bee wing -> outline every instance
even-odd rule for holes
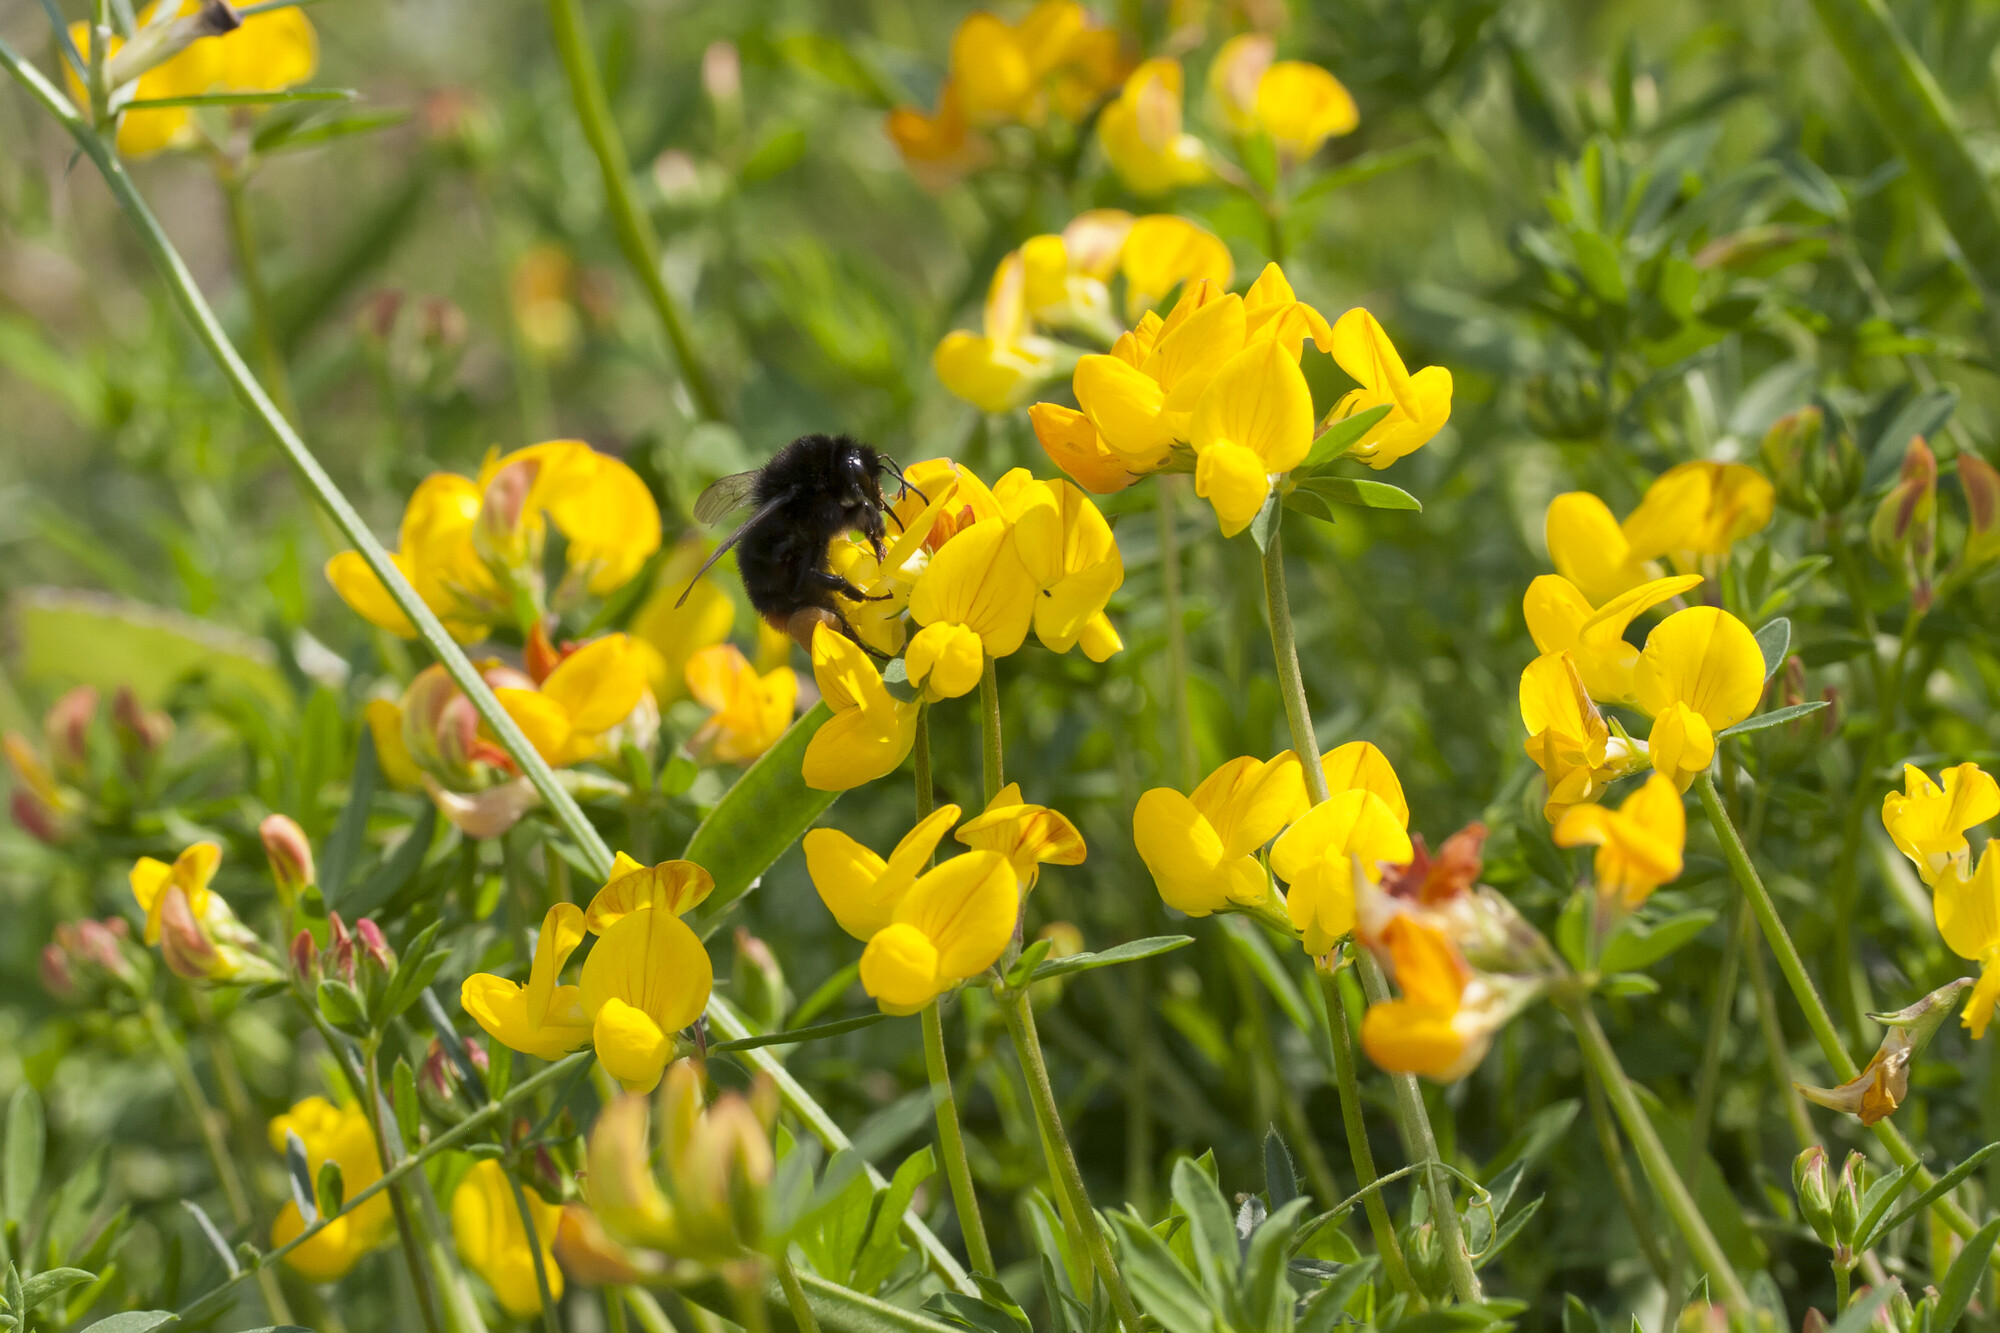
[[[722,477],[708,486],[697,499],[693,508],[693,516],[696,522],[706,525],[715,524],[731,511],[747,503],[753,495],[759,471],[753,470]]]
[[[771,499],[723,541],[696,572],[675,604],[676,610],[684,604],[694,587],[714,564],[725,554],[751,529],[775,512],[791,498],[791,493],[787,492]],[[739,478],[729,477],[717,482],[702,496],[705,501],[717,487]],[[754,478],[755,474],[739,474],[740,477]],[[699,502],[696,513],[700,514]]]

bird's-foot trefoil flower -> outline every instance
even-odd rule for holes
[[[895,771],[914,746],[919,703],[894,698],[863,648],[823,625],[815,629],[812,648],[815,682],[832,715],[810,739],[802,763],[805,785],[819,791],[846,791]]]
[[[1586,688],[1571,653],[1545,653],[1523,670],[1520,688],[1520,709],[1527,732],[1526,751],[1544,773],[1547,791],[1543,813],[1553,824],[1567,809],[1596,798],[1616,779],[1647,766],[1643,745],[1613,733]]]
[[[1652,482],[1640,504],[1621,524],[1601,498],[1588,492],[1568,492],[1553,499],[1545,519],[1545,535],[1550,557],[1558,572],[1577,586],[1591,603],[1599,606],[1660,575],[1659,561],[1670,557],[1676,570],[1711,573],[1735,543],[1767,526],[1775,504],[1775,489],[1758,471],[1744,464],[1691,462],[1670,469]]]
[[[280,979],[281,971],[263,954],[260,938],[238,919],[226,900],[209,887],[223,855],[218,844],[200,841],[184,849],[171,866],[148,856],[137,859],[128,876],[135,902],[146,917],[143,938],[146,945],[159,947],[170,971],[190,981],[249,984]]]
[[[1331,792],[1329,799],[1303,813],[1272,845],[1271,869],[1287,886],[1286,909],[1310,957],[1324,957],[1356,924],[1355,874],[1359,873],[1373,882],[1381,880],[1384,865],[1404,865],[1414,853],[1407,829],[1408,808],[1399,781],[1387,759],[1372,743],[1350,742],[1322,759]]]
[[[1124,580],[1124,564],[1108,521],[1084,493],[1065,480],[1036,481],[1023,469],[1014,469],[1001,478],[993,493],[1013,526],[1015,548],[1035,587],[1032,622],[1037,638],[1050,650],[1061,653],[1080,643],[1092,661],[1103,662],[1123,646],[1104,609]]]
[[[1980,966],[1980,974],[1963,1010],[1963,1022],[1975,1041],[1982,1037],[2000,999],[2000,859],[1989,842],[1971,876],[1960,874],[1956,866],[1949,867],[1936,883],[1933,895],[1934,918],[1944,942],[1955,954]]]
[[[592,1031],[577,986],[559,984],[559,977],[570,954],[581,944],[586,932],[585,913],[573,904],[560,902],[547,910],[537,937],[528,980],[525,986],[490,973],[473,973],[461,984],[460,1005],[491,1037],[512,1050],[553,1061],[589,1042]]]
[[[582,966],[577,996],[591,1023],[591,1037],[600,1063],[629,1091],[650,1092],[679,1047],[678,1034],[698,1019],[708,1003],[713,983],[713,965],[700,939],[679,915],[697,905],[714,886],[705,869],[687,862],[667,862],[648,871],[628,856],[616,862],[610,880],[594,899],[584,922],[599,938]]]
[[[1904,765],[1905,791],[1886,794],[1880,816],[1895,845],[1914,863],[1925,884],[1935,888],[1947,872],[1962,878],[1970,872],[1970,851],[1965,832],[2000,814],[2000,784],[1975,763],[1966,762],[1940,772],[1941,786],[1913,765]]]
[[[689,661],[698,651],[727,641],[734,626],[736,611],[730,596],[712,576],[694,577],[708,553],[710,544],[692,536],[679,542],[663,561],[650,592],[627,627],[633,648],[642,661],[655,700],[663,709],[687,695],[686,669]]]
[[[1346,87],[1326,69],[1300,60],[1274,61],[1275,41],[1266,33],[1240,33],[1226,42],[1208,68],[1209,94],[1231,132],[1241,137],[1261,132],[1270,136],[1285,166],[1313,156],[1328,138],[1350,133],[1359,123],[1358,109]]]
[[[1385,925],[1380,943],[1402,996],[1370,1007],[1362,1022],[1362,1047],[1378,1066],[1396,1072],[1416,1073],[1441,1083],[1456,1081],[1475,1068],[1489,1050],[1495,1033],[1538,991],[1538,984],[1513,977],[1474,971],[1447,935],[1411,914],[1397,914]]]
[[[1308,797],[1296,754],[1288,750],[1265,762],[1246,755],[1222,765],[1188,795],[1167,787],[1144,792],[1134,811],[1134,841],[1167,905],[1195,917],[1237,909],[1263,909],[1271,900],[1269,877],[1254,853],[1307,810]]]
[[[912,1015],[958,984],[994,965],[1008,946],[1019,918],[1020,894],[1015,871],[1005,854],[977,849],[954,857],[921,875],[895,905],[889,923],[871,937],[860,961],[860,981],[885,1014]]]
[[[451,1229],[459,1257],[488,1284],[502,1308],[515,1319],[527,1320],[541,1313],[542,1301],[535,1270],[537,1248],[552,1298],[561,1299],[564,1281],[552,1248],[563,1209],[528,1189],[521,1190],[535,1233],[532,1250],[513,1187],[501,1162],[487,1158],[474,1163],[456,1187],[451,1202]]]
[[[1024,802],[1018,782],[1005,785],[980,814],[965,823],[955,834],[956,840],[974,849],[997,851],[1006,856],[1014,868],[1021,892],[1026,895],[1036,885],[1042,864],[1075,865],[1083,863],[1087,854],[1084,840],[1070,819],[1051,808]]]
[[[1332,327],[1332,353],[1339,366],[1361,386],[1342,397],[1329,415],[1329,425],[1386,404],[1391,410],[1350,447],[1346,455],[1379,470],[1424,446],[1444,427],[1450,416],[1452,377],[1448,368],[1432,366],[1411,374],[1382,326],[1369,311],[1357,307],[1345,313]]]
[[[566,651],[537,688],[495,687],[496,696],[545,761],[561,768],[614,752],[627,738],[645,750],[657,728],[658,710],[649,689],[646,661],[626,634],[611,634]]]
[[[1634,699],[1633,672],[1641,652],[1624,638],[1627,629],[1638,616],[1700,585],[1701,576],[1691,575],[1659,579],[1636,586],[1610,599],[1600,608],[1594,608],[1574,584],[1560,575],[1541,575],[1532,581],[1522,602],[1526,624],[1541,654],[1567,653],[1590,696],[1602,703],[1631,703]]]
[[[1633,672],[1635,699],[1654,720],[1647,742],[1652,765],[1684,792],[1715,757],[1716,733],[1749,716],[1764,691],[1765,667],[1762,651],[1754,635],[1740,620],[1717,607],[1693,607],[1673,613],[1652,630]]]
[[[1247,527],[1269,498],[1273,478],[1297,466],[1310,450],[1314,433],[1311,394],[1297,361],[1276,339],[1254,341],[1220,368],[1206,384],[1190,424],[1190,441],[1197,455],[1195,491],[1213,505],[1224,537],[1233,536]]]
[[[1117,98],[1104,107],[1097,120],[1096,136],[1115,172],[1133,192],[1148,197],[1207,180],[1210,173],[1206,144],[1183,128],[1184,73],[1179,61],[1165,57],[1148,60],[1130,74]]]
[[[917,581],[910,598],[910,616],[922,628],[909,640],[904,659],[911,684],[922,687],[932,699],[961,697],[977,686],[987,658],[1007,657],[1020,648],[1036,613],[1037,587],[1017,545],[1014,525],[1004,517],[983,519],[953,536],[933,557]]]
[[[962,814],[958,805],[941,805],[905,835],[886,860],[842,831],[821,827],[809,831],[802,840],[809,874],[821,898],[843,929],[864,943],[889,924],[896,906],[930,864],[937,845]]]
[[[351,1198],[380,1178],[382,1170],[373,1131],[361,1107],[350,1101],[337,1108],[322,1096],[304,1098],[269,1122],[268,1137],[274,1152],[285,1153],[288,1133],[296,1133],[304,1146],[309,1176],[316,1180],[323,1164],[330,1160],[339,1166],[345,1195]],[[363,1256],[386,1243],[394,1233],[395,1221],[390,1195],[385,1191],[342,1210],[306,1241],[289,1251],[284,1261],[310,1282],[332,1282],[347,1274]],[[296,1202],[286,1200],[271,1227],[272,1246],[284,1245],[306,1230]]]
[[[697,702],[713,711],[688,743],[695,753],[721,763],[742,764],[755,759],[776,743],[790,725],[798,697],[798,678],[791,668],[783,665],[762,676],[733,644],[721,644],[700,650],[691,658],[686,669],[688,689]]]
[[[1552,833],[1558,847],[1595,846],[1595,883],[1600,899],[1615,900],[1626,911],[1636,910],[1656,888],[1677,878],[1682,870],[1687,819],[1681,793],[1667,777],[1656,771],[1614,811],[1600,804],[1578,804],[1566,810]]]

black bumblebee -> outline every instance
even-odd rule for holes
[[[742,505],[754,503],[757,510],[723,542],[695,576],[695,582],[728,550],[738,547],[738,566],[750,603],[767,622],[810,650],[813,631],[822,622],[859,642],[835,600],[836,593],[852,600],[877,600],[828,567],[828,544],[842,533],[857,532],[868,541],[878,561],[884,558],[884,515],[890,510],[881,485],[885,471],[907,486],[893,460],[849,436],[814,434],[794,439],[760,469],[724,477],[711,484],[696,501],[693,513],[696,521],[711,525]]]

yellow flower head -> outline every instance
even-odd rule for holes
[[[593,934],[602,935],[619,920],[635,912],[657,908],[678,917],[700,905],[714,889],[714,879],[704,867],[687,860],[670,860],[648,868],[621,851],[604,885],[593,898],[585,914],[585,927]]]
[[[433,474],[418,487],[405,511],[395,564],[460,642],[476,642],[494,625],[513,621],[517,587],[539,607],[542,596],[541,556],[549,523],[567,539],[565,575],[548,602],[560,610],[587,594],[602,597],[629,582],[661,544],[659,510],[642,480],[625,464],[576,441],[552,441],[488,459],[476,481],[448,473]],[[339,552],[326,566],[326,577],[350,607],[369,621],[406,639],[416,631],[357,551]]]
[[[941,191],[990,158],[990,146],[984,137],[972,135],[959,90],[948,81],[941,90],[936,113],[928,113],[916,107],[902,106],[892,109],[885,118],[885,129],[914,176],[927,188]]]
[[[704,576],[688,586],[710,551],[710,544],[692,535],[678,543],[662,563],[653,586],[628,627],[633,646],[646,668],[647,680],[657,703],[663,708],[687,695],[686,666],[696,652],[727,640],[735,624],[736,608],[728,593],[713,578]]]
[[[1970,863],[1966,831],[2000,814],[2000,783],[1974,763],[1967,762],[1941,772],[1941,787],[1913,765],[1905,765],[1905,792],[1885,795],[1881,817],[1896,846],[1914,862],[1925,883],[1935,887],[1948,870],[1963,878]]]
[[[863,644],[886,656],[900,655],[907,640],[906,613],[911,590],[925,560],[919,542],[913,543],[902,565],[890,563],[905,546],[902,536],[881,562],[863,541],[844,535],[835,538],[828,544],[828,569],[870,595],[858,601],[838,592],[834,594],[840,610]],[[784,641],[788,651],[792,642],[788,637]]]
[[[687,686],[696,701],[713,712],[689,742],[693,750],[719,762],[741,764],[755,759],[776,743],[791,723],[798,695],[798,679],[790,668],[781,666],[762,677],[733,644],[720,644],[697,651],[687,665]]]
[[[475,1162],[455,1189],[451,1204],[451,1225],[457,1252],[464,1263],[486,1281],[503,1309],[516,1319],[527,1320],[541,1313],[542,1302],[535,1270],[536,1256],[529,1243],[513,1187],[501,1162],[488,1159]],[[562,1214],[562,1206],[548,1203],[531,1189],[522,1189],[552,1299],[561,1299],[563,1275],[555,1260],[552,1246]]]
[[[1400,782],[1386,757],[1372,744],[1353,741],[1322,758],[1331,796],[1299,817],[1272,846],[1271,870],[1288,885],[1287,910],[1310,956],[1322,956],[1355,927],[1355,860],[1370,882],[1380,882],[1383,863],[1402,865],[1415,853],[1407,831],[1408,810]]]
[[[860,962],[860,977],[864,988],[886,1014],[912,1014],[958,983],[992,966],[1006,949],[1018,920],[1020,897],[1014,870],[1006,856],[994,851],[972,851],[950,859],[920,876],[895,905],[889,923],[871,937]]]
[[[1197,454],[1196,493],[1212,502],[1225,538],[1243,530],[1262,508],[1270,493],[1272,475],[1286,473],[1304,459],[1313,441],[1313,413],[1310,390],[1295,358],[1277,340],[1258,340],[1223,365],[1207,383],[1191,422],[1191,442]]]
[[[146,916],[143,939],[148,946],[159,945],[162,933],[162,915],[170,890],[184,894],[189,910],[198,921],[206,916],[215,897],[209,886],[219,866],[222,853],[219,844],[203,841],[191,845],[182,851],[171,866],[149,857],[140,857],[130,871],[129,882],[136,902]]]
[[[896,907],[928,866],[939,842],[960,816],[960,807],[949,804],[939,807],[904,836],[886,861],[845,833],[831,828],[816,828],[806,833],[803,844],[809,875],[822,899],[844,930],[857,939],[867,942],[891,923]]]
[[[1279,341],[1296,362],[1302,354],[1304,342],[1309,336],[1321,351],[1330,353],[1335,345],[1332,327],[1317,309],[1297,299],[1293,288],[1277,264],[1269,263],[1244,296],[1247,337],[1252,341],[1267,337]]]
[[[1568,653],[1590,696],[1604,703],[1631,702],[1634,696],[1633,674],[1641,652],[1624,638],[1626,631],[1637,616],[1700,585],[1702,578],[1696,574],[1656,580],[1626,590],[1596,610],[1574,583],[1559,575],[1542,575],[1532,581],[1524,598],[1523,611],[1530,632],[1542,654]]]
[[[1065,652],[1080,642],[1091,660],[1102,662],[1123,645],[1104,612],[1110,598],[1123,583],[1125,569],[1109,524],[1088,496],[1065,480],[1037,481],[1024,469],[1013,469],[994,487],[994,494],[1014,528],[1014,545],[1038,594],[1033,601],[1033,625],[1038,639],[1053,652]]]
[[[171,866],[151,858],[138,858],[128,875],[136,903],[145,914],[144,943],[158,946],[169,969],[185,979],[206,983],[234,982],[244,984],[275,979],[280,973],[260,951],[259,937],[237,918],[227,901],[209,887],[222,855],[215,843],[201,842],[187,847]]]
[[[918,580],[910,597],[910,616],[922,628],[911,638],[904,657],[910,681],[935,698],[956,698],[977,687],[986,659],[1009,656],[1019,648],[1036,613],[1037,588],[1016,544],[1014,526],[1003,517],[985,519],[958,533],[934,556]]]
[[[957,831],[955,839],[971,848],[1000,852],[1008,858],[1024,895],[1036,885],[1041,864],[1077,865],[1086,859],[1086,846],[1071,820],[1051,808],[1024,803],[1018,782],[1003,786],[986,808]]]
[[[1656,772],[1614,812],[1597,803],[1572,806],[1557,823],[1553,836],[1558,846],[1596,845],[1595,878],[1599,896],[1618,898],[1626,910],[1637,909],[1656,888],[1680,876],[1687,821],[1681,795],[1669,778]]]
[[[1740,620],[1716,607],[1693,607],[1674,613],[1653,629],[1633,673],[1635,700],[1654,720],[1647,744],[1653,768],[1670,778],[1678,790],[1685,791],[1697,774],[1706,769],[1715,756],[1715,733],[1749,716],[1762,694],[1765,678],[1763,654],[1753,634]]]
[[[1594,604],[1604,604],[1658,575],[1656,561],[1671,556],[1677,569],[1692,570],[1706,557],[1725,555],[1734,543],[1768,525],[1776,496],[1769,481],[1747,465],[1694,462],[1676,466],[1653,481],[1638,507],[1620,524],[1600,498],[1588,492],[1568,492],[1552,500],[1544,523],[1551,563]]]
[[[380,1178],[381,1166],[369,1121],[357,1103],[349,1102],[338,1108],[321,1096],[303,1099],[269,1122],[268,1137],[274,1152],[285,1152],[288,1131],[296,1132],[305,1146],[309,1174],[316,1180],[321,1166],[330,1159],[340,1167],[345,1195],[351,1198]],[[333,1282],[346,1274],[364,1255],[386,1243],[394,1231],[395,1222],[389,1193],[383,1192],[343,1210],[312,1237],[286,1254],[284,1261],[311,1282]],[[274,1247],[288,1243],[306,1229],[296,1204],[287,1199],[273,1222],[270,1241]]]
[[[585,937],[585,913],[573,904],[560,902],[547,910],[538,936],[526,986],[489,973],[473,973],[461,985],[461,1006],[489,1036],[509,1049],[552,1061],[588,1043],[592,1032],[577,986],[557,984],[563,966]]]
[[[898,496],[891,506],[898,537],[888,554],[891,573],[907,567],[907,558],[897,559],[910,544],[934,555],[958,534],[982,520],[1003,515],[1001,507],[987,486],[969,469],[945,457],[917,461],[903,469],[910,489]]]
[[[1206,280],[1220,289],[1226,289],[1235,274],[1231,254],[1220,238],[1196,223],[1174,214],[1154,214],[1141,217],[1132,223],[1119,252],[1119,269],[1126,283],[1126,317],[1136,318],[1175,291]]]
[[[1119,96],[1099,114],[1096,136],[1113,168],[1128,187],[1139,195],[1156,195],[1209,178],[1205,144],[1183,130],[1183,72],[1179,61],[1164,57],[1145,61],[1127,79]]]
[[[1956,955],[1980,965],[1981,973],[1963,1011],[1963,1021],[1975,1040],[1981,1039],[2000,999],[2000,861],[1990,843],[1981,855],[1976,871],[1967,878],[1956,864],[1948,867],[1935,884],[1933,902],[1936,924],[1945,943]]]
[[[802,764],[805,785],[820,791],[846,791],[894,771],[913,747],[919,703],[899,700],[890,694],[880,674],[861,647],[823,625],[815,628],[812,651],[815,679],[822,697],[833,714],[810,739]]]
[[[1528,736],[1525,749],[1545,775],[1547,794],[1543,813],[1553,824],[1567,809],[1591,800],[1616,779],[1645,764],[1645,757],[1622,740],[1614,738],[1587,690],[1570,652],[1544,654],[1524,669],[1520,686],[1520,708]]]
[[[1284,161],[1293,162],[1312,156],[1328,137],[1350,133],[1358,125],[1358,112],[1350,93],[1334,76],[1318,66],[1296,61],[1274,61],[1275,41],[1267,34],[1251,32],[1238,35],[1225,43],[1210,66],[1208,78],[1211,97],[1233,133],[1244,136],[1261,130],[1272,137]]]
[[[1374,1063],[1387,1070],[1422,1074],[1440,1083],[1464,1077],[1484,1056],[1505,1012],[1481,1002],[1483,988],[1458,950],[1442,932],[1405,912],[1391,917],[1382,932],[1402,997],[1371,1006],[1362,1020],[1362,1045]]]
[[[653,711],[645,659],[627,635],[620,633],[601,637],[564,656],[537,689],[496,687],[496,697],[546,761],[558,767],[580,763],[615,747],[611,734],[642,708]]]
[[[1636,555],[1630,541],[1604,501],[1592,493],[1579,491],[1560,494],[1551,501],[1545,517],[1545,538],[1550,557],[1560,576],[1575,586],[1590,605],[1606,604],[1658,574],[1658,566],[1651,563],[1659,553],[1644,557]]]
[[[1268,877],[1254,853],[1306,810],[1309,801],[1296,755],[1288,750],[1266,762],[1247,756],[1227,762],[1204,780],[1190,797],[1167,787],[1144,792],[1134,812],[1134,841],[1168,906],[1196,917],[1265,903],[1269,896]]]
[[[1005,412],[1019,405],[1055,369],[1057,348],[1046,339],[1032,333],[1028,315],[1027,285],[1028,271],[1022,250],[1009,253],[997,267],[988,292],[981,335],[959,330],[947,334],[933,353],[933,369],[947,390],[988,412]]]
[[[674,1051],[677,1033],[696,1021],[708,1003],[713,981],[712,963],[700,940],[668,905],[651,905],[637,895],[627,901],[631,909],[609,921],[584,963],[577,992],[584,1012],[590,1016],[591,1036],[600,1063],[630,1091],[649,1092],[656,1085]],[[615,880],[599,898],[621,887],[623,880]]]
[[[1367,311],[1358,307],[1347,312],[1332,326],[1332,353],[1338,365],[1361,386],[1344,396],[1330,414],[1330,421],[1339,421],[1388,403],[1391,410],[1362,436],[1346,455],[1379,470],[1427,444],[1449,420],[1452,389],[1451,371],[1442,367],[1427,367],[1411,375],[1379,322]]]

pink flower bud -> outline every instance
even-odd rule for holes
[[[71,1000],[77,997],[79,990],[69,964],[69,956],[59,943],[51,942],[43,947],[39,960],[40,977],[46,990],[58,999]]]
[[[357,315],[357,328],[363,339],[379,344],[387,341],[392,335],[404,301],[404,295],[399,289],[385,288],[375,292],[365,299]]]
[[[388,945],[380,928],[372,919],[363,917],[355,923],[354,931],[358,951],[362,959],[385,973],[393,971],[396,965],[396,955]]]
[[[77,777],[87,772],[89,762],[88,739],[99,701],[98,691],[90,685],[80,685],[63,694],[44,716],[44,731],[49,752],[57,770],[70,777]]]
[[[283,814],[271,814],[260,823],[259,832],[281,900],[289,907],[296,899],[301,890],[316,884],[316,872],[313,853],[308,839],[296,821]]]
[[[420,307],[420,331],[423,341],[434,351],[455,351],[464,344],[468,335],[467,319],[461,308],[447,298],[436,296],[425,297]]]
[[[160,947],[167,966],[177,975],[190,980],[203,980],[213,977],[222,969],[223,961],[215,944],[194,914],[186,893],[180,886],[170,884],[164,891],[160,907],[161,923]]]
[[[17,787],[10,796],[10,811],[15,824],[31,836],[48,845],[59,845],[66,840],[69,832],[66,823],[56,811],[44,803],[31,791],[24,787]]]
[[[299,979],[310,980],[316,977],[319,959],[319,951],[309,930],[301,929],[294,938],[290,946],[289,957],[294,972]]]
[[[741,63],[738,51],[734,44],[725,40],[718,40],[710,44],[704,51],[701,68],[701,78],[704,90],[710,98],[718,102],[732,102],[741,98]]]
[[[2000,558],[2000,470],[1970,452],[1959,455],[1956,466],[1967,509],[1968,528],[1962,557],[1968,569],[1984,566]]]
[[[356,979],[356,940],[336,911],[329,914],[329,940],[327,955],[333,969],[341,979],[352,985]]]
[[[513,571],[518,579],[531,580],[538,575],[539,543],[534,540],[537,530],[530,528],[528,502],[541,469],[539,458],[526,458],[501,468],[487,483],[473,531],[474,547],[488,563]]]
[[[114,697],[111,713],[114,733],[128,759],[135,762],[149,759],[163,749],[173,734],[175,724],[165,712],[147,710],[129,687],[122,687]]]

